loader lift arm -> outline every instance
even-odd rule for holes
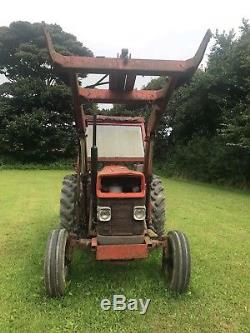
[[[210,30],[207,31],[194,57],[186,60],[162,60],[140,59],[130,59],[127,55],[122,53],[120,57],[116,58],[93,57],[73,56],[65,56],[55,51],[50,35],[44,23],[43,28],[50,58],[55,67],[60,71],[67,74],[71,77],[80,73],[85,74],[89,74],[93,73],[104,74],[106,78],[109,74],[109,89],[98,89],[78,87],[78,93],[76,88],[75,79],[71,80],[71,85],[74,95],[79,95],[73,98],[83,104],[87,102],[104,103],[113,103],[124,104],[137,102],[139,103],[148,102],[161,108],[165,108],[171,95],[170,91],[172,92],[178,87],[188,81],[192,76],[198,67],[202,59],[209,41],[212,35]],[[149,90],[133,90],[135,81],[137,75],[152,76],[166,76],[171,79],[162,89],[155,91]]]

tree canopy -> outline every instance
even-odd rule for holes
[[[212,181],[225,181],[233,183],[249,184],[250,180],[250,59],[250,26],[247,20],[243,20],[238,36],[234,31],[220,33],[216,32],[214,36],[215,41],[208,58],[208,62],[205,70],[198,70],[191,82],[178,90],[172,99],[160,128],[172,127],[171,136],[163,136],[164,131],[159,133],[156,146],[156,157],[165,156],[166,167],[171,174],[177,174]],[[159,78],[149,84],[148,88],[162,85],[163,79]]]
[[[53,159],[59,156],[71,156],[74,149],[74,133],[70,90],[65,86],[50,62],[42,30],[40,23],[18,22],[11,23],[9,27],[0,27],[0,72],[9,80],[0,86],[0,149],[2,153],[6,153],[23,160],[36,160]],[[72,54],[89,56],[93,55],[91,51],[80,43],[72,34],[64,32],[60,26],[55,24],[48,27],[56,48],[61,53],[67,55]]]
[[[42,30],[41,23],[30,23],[28,22],[18,21],[10,24],[9,27],[0,27],[0,73],[5,75],[11,82],[19,80],[20,78],[39,79],[45,82],[49,85],[54,83],[54,81],[58,81],[58,73],[56,73],[51,65],[48,54],[44,36]],[[54,45],[58,52],[65,55],[71,55],[93,56],[93,53],[79,42],[74,35],[64,32],[60,26],[56,24],[47,26],[53,40]]]

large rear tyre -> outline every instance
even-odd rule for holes
[[[46,292],[48,296],[52,297],[63,296],[65,292],[66,284],[66,280],[68,272],[69,261],[66,255],[66,249],[68,237],[68,233],[66,229],[58,229],[52,231],[48,239],[45,255],[44,266],[44,279]]]
[[[163,255],[162,266],[165,277],[168,283],[171,290],[177,293],[181,293],[185,292],[188,288],[190,280],[191,264],[191,259],[189,245],[187,238],[184,233],[177,231],[170,231],[167,235],[167,248],[163,249]]]
[[[77,175],[73,174],[74,175],[66,175],[64,178],[61,191],[60,208],[60,227],[65,229],[69,231],[73,231],[75,226],[76,226],[76,208],[77,186]]]
[[[151,212],[152,224],[158,236],[163,236],[165,227],[166,218],[165,207],[166,203],[165,200],[164,188],[161,180],[159,176],[153,175],[151,183],[150,197],[150,201],[152,210]]]

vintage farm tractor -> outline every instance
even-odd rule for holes
[[[60,227],[50,233],[46,248],[44,268],[46,293],[51,297],[64,295],[68,269],[74,248],[93,251],[97,260],[120,261],[147,258],[150,250],[159,247],[163,249],[162,266],[164,275],[169,284],[170,289],[178,293],[185,292],[189,286],[191,262],[188,240],[184,233],[173,230],[164,235],[165,215],[165,201],[163,184],[158,176],[152,174],[152,161],[154,137],[161,118],[166,111],[166,106],[174,90],[189,80],[200,64],[211,36],[210,29],[205,35],[194,57],[184,61],[131,59],[126,49],[116,58],[69,56],[61,55],[55,51],[51,38],[44,23],[43,27],[50,57],[55,67],[65,77],[72,90],[74,109],[74,117],[79,139],[79,144],[76,173],[64,177],[61,193],[60,208]],[[142,117],[86,116],[83,105],[90,102],[127,104],[132,103],[151,105],[152,110],[146,125]],[[159,90],[134,90],[136,75],[151,76],[166,76],[166,86]],[[84,88],[79,85],[77,74],[97,73],[105,75],[94,86]],[[108,76],[109,89],[94,88],[101,85]]]

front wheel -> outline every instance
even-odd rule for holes
[[[44,279],[46,292],[48,296],[52,297],[63,296],[65,291],[66,285],[66,281],[68,270],[69,261],[66,255],[66,251],[68,236],[68,232],[64,229],[59,229],[57,230],[53,230],[50,235],[48,240],[45,254],[44,269]]]
[[[191,265],[191,259],[189,245],[187,238],[184,233],[177,231],[170,231],[167,235],[167,247],[163,249],[163,255],[162,266],[165,277],[168,283],[171,290],[177,293],[181,293],[185,292],[188,288],[190,279]]]

